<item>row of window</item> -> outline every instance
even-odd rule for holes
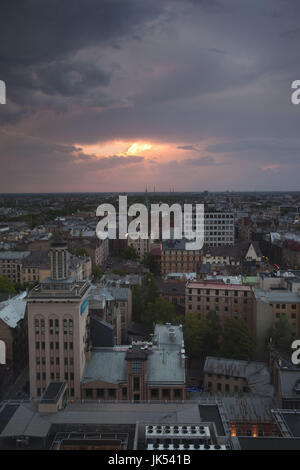
[[[35,331],[36,335],[40,334],[41,332],[41,335],[45,335],[45,321],[44,319],[38,320],[40,319],[36,319],[35,322]],[[54,319],[49,319],[49,335],[53,335],[55,330],[55,334],[59,334],[59,321],[58,319],[52,320]],[[64,319],[63,322],[63,332],[65,335],[68,334],[72,335],[73,333],[73,321],[72,319],[68,320]]]
[[[41,373],[37,371],[36,376],[37,381],[44,380],[46,380],[46,373],[44,372]],[[67,372],[65,372],[64,377],[65,380],[74,380],[74,374],[72,371],[70,374]],[[60,373],[55,373],[51,372],[50,377],[51,380],[60,380]]]
[[[204,289],[201,289],[189,288],[189,294],[195,294],[197,289],[197,294],[204,295],[217,295],[215,296],[222,295],[229,296],[229,292],[228,290],[210,289],[206,289],[206,293],[204,293]],[[248,296],[248,292],[246,291],[242,291],[244,297],[246,297]],[[237,290],[232,291],[234,292],[235,297],[239,295]]]
[[[50,342],[50,350],[55,350],[53,349],[59,350],[60,347],[59,342]],[[64,350],[67,350],[69,347],[69,350],[73,350],[73,342],[64,342]],[[39,350],[41,350],[39,349],[45,350],[45,342],[36,342],[36,349]],[[55,348],[54,346],[55,343]]]
[[[68,365],[72,366],[74,364],[74,360],[73,357],[69,358],[65,357],[64,359],[64,363],[66,366]],[[39,365],[41,364],[44,365],[46,364],[46,358],[44,357],[40,358],[38,355],[36,358],[36,364]],[[60,363],[60,358],[58,357],[55,358],[55,362],[53,357],[51,355],[50,360],[50,364],[53,365],[54,365],[54,361],[56,365],[59,365]]]
[[[240,391],[242,391],[246,393],[248,390],[248,388],[246,386],[242,387],[240,387],[237,385],[230,387],[230,384],[225,384],[225,387],[223,387],[223,384],[218,382],[217,385],[217,391],[224,392],[231,392],[233,391],[237,393]],[[212,389],[213,385],[209,380],[208,385],[208,389]]]

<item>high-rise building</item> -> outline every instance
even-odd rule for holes
[[[52,381],[67,381],[69,396],[80,399],[80,381],[85,362],[90,350],[88,304],[88,296],[90,289],[90,283],[85,280],[78,281],[68,275],[69,270],[67,246],[64,240],[60,238],[56,238],[51,245],[50,253],[51,267],[51,277],[44,280],[30,291],[27,297],[28,315],[29,365],[30,381],[30,393],[31,397],[41,396],[48,384]]]

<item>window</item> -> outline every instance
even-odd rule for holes
[[[163,389],[162,391],[162,395],[163,399],[170,399],[170,389]]]
[[[102,399],[104,398],[104,389],[97,389],[96,394],[97,392],[97,398]]]
[[[116,397],[116,389],[108,389],[108,394],[109,398],[115,399]]]
[[[139,390],[140,386],[140,378],[138,377],[134,377],[133,382],[133,386],[134,390]]]
[[[67,333],[67,320],[63,320],[63,332],[65,336]]]
[[[132,373],[140,374],[142,371],[142,361],[132,361],[131,365]]]
[[[127,398],[127,389],[128,388],[124,387],[122,389],[122,396],[123,398]]]

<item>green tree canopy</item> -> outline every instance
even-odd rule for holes
[[[196,314],[190,314],[186,317],[183,328],[185,345],[190,358],[196,358],[203,359],[208,355],[219,355],[219,342],[220,330],[221,330],[218,317],[215,312],[210,312],[201,318]]]
[[[225,321],[222,337],[221,350],[221,354],[223,357],[235,359],[245,360],[249,360],[253,359],[256,345],[255,340],[249,328],[244,320],[238,319],[234,319],[230,318]]]
[[[99,280],[102,276],[103,273],[100,267],[96,265],[93,269],[92,272],[93,275],[95,280]]]
[[[154,324],[161,323],[165,323],[169,322],[172,323],[174,316],[174,305],[165,299],[161,297],[156,297],[153,302],[148,302],[142,314],[141,319],[144,325],[150,328]]]
[[[129,245],[128,246],[124,248],[121,252],[121,257],[128,260],[136,260],[137,258],[137,253],[134,247]]]
[[[284,353],[289,354],[292,352],[291,345],[294,339],[293,334],[293,326],[292,324],[285,315],[281,315],[279,319],[276,322],[271,330],[270,335],[272,339],[272,344],[277,348]]]
[[[81,248],[77,248],[75,252],[76,256],[82,257],[84,256],[88,256],[87,252],[86,251],[82,246]]]
[[[16,292],[16,291],[13,284],[8,277],[4,275],[5,276],[0,276],[0,291],[1,293],[10,294],[15,294]]]
[[[150,253],[146,253],[144,257],[142,262],[144,266],[150,269],[151,273],[156,274],[160,273],[159,272],[159,267],[156,259],[154,255]]]

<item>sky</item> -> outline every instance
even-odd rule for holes
[[[0,79],[6,82],[6,104],[0,106],[0,192],[139,191],[169,191],[220,191],[299,190],[300,150],[300,107],[291,103],[291,83],[300,78],[300,0],[2,0],[0,23]]]

